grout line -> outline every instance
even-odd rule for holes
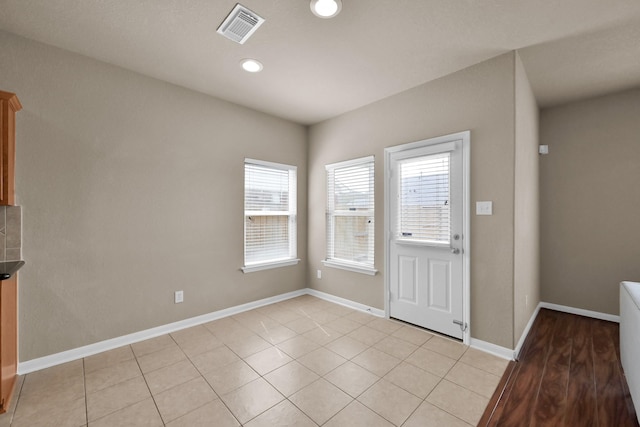
[[[337,338],[323,344],[319,344],[316,340],[310,340],[319,346],[318,349],[324,349],[332,354],[339,356],[344,362],[322,375],[318,375],[317,379],[311,383],[306,385],[292,394],[288,397],[286,396],[265,378],[266,375],[286,365],[286,364],[276,368],[262,375],[256,371],[253,367],[246,362],[246,357],[242,357],[229,347],[226,343],[210,330],[204,326],[213,338],[222,343],[218,348],[224,348],[234,354],[238,359],[244,363],[258,375],[256,379],[261,379],[274,388],[283,399],[255,416],[252,420],[260,416],[285,401],[287,401],[296,408],[309,419],[313,420],[306,412],[299,408],[294,402],[289,398],[305,388],[321,379],[325,381],[345,393],[350,399],[349,403],[333,415],[327,422],[339,414],[355,401],[362,405],[385,420],[386,418],[357,399],[377,385],[381,384],[383,379],[420,400],[420,402],[414,409],[405,419],[403,423],[411,417],[418,409],[422,404],[426,402],[432,405],[427,399],[431,394],[445,378],[454,367],[459,363],[465,363],[460,360],[469,349],[469,346],[465,346],[465,349],[460,356],[456,359],[440,353],[436,351],[433,353],[456,361],[439,379],[435,385],[424,398],[420,397],[400,386],[385,379],[385,376],[400,366],[405,363],[421,371],[429,372],[415,365],[406,360],[420,349],[434,351],[423,347],[434,337],[438,335],[431,334],[426,341],[419,345],[413,343],[393,335],[399,328],[389,333],[373,328],[372,329],[384,335],[384,337],[370,345],[359,340],[354,339],[359,343],[364,344],[365,349],[349,358],[344,357],[331,349],[328,346],[340,339],[346,337],[353,339],[350,335],[355,332],[364,328],[364,326],[370,327],[369,322],[365,324],[358,322],[357,328],[346,334],[336,330]],[[334,384],[325,377],[331,373],[343,366],[350,361],[352,363],[368,372],[370,372],[378,379],[356,396],[354,397],[340,387]],[[388,372],[381,376],[367,369],[355,362],[353,360],[363,353],[372,349],[378,351],[382,354],[398,359],[398,363],[393,366]],[[409,345],[416,346],[404,357],[398,357],[383,350],[376,347],[379,343],[391,337]],[[191,357],[185,353],[183,349],[171,333],[168,333],[172,343],[178,347],[181,353],[185,356],[185,360],[188,360],[198,373],[200,378],[204,379],[209,388],[214,392],[214,394],[222,403],[235,420],[242,425],[239,420],[219,394],[213,387],[206,378],[204,374],[194,363]],[[133,356],[147,388],[156,408],[158,414],[164,424],[166,424],[159,409],[156,399],[151,390],[145,373],[143,373],[138,357],[133,350],[132,345],[127,345]],[[345,319],[353,313],[353,310],[339,314],[334,313],[326,308],[321,308],[316,311],[325,311],[338,317],[322,325],[314,320],[314,324],[319,328],[326,333],[325,326],[329,323],[337,321],[341,319]],[[89,422],[88,415],[88,402],[86,370],[86,358],[83,358],[83,378],[85,405],[85,414],[87,422]],[[301,313],[308,318],[312,319],[308,312],[307,304],[303,304],[297,309],[293,310],[283,304],[280,307],[281,310],[287,310],[297,314]],[[285,323],[282,323],[271,317],[264,311],[259,311],[265,307],[255,308],[254,313],[267,317],[280,325],[286,327]],[[256,331],[245,324],[232,317],[230,318],[243,327],[251,331],[251,333],[260,336]],[[274,348],[288,355],[285,351],[279,349],[278,345],[289,340],[285,340],[277,344],[267,341],[270,345],[270,348]],[[179,418],[187,415],[192,412],[197,410],[211,403],[212,402],[208,402],[203,405],[192,409],[186,414],[181,415]],[[105,415],[101,418],[105,417],[139,403],[137,402]],[[299,363],[299,359],[312,352],[308,352],[296,358],[291,356],[292,361]],[[306,332],[300,333],[294,331],[296,335],[288,339],[293,339],[299,337],[303,337]],[[450,413],[442,408],[438,408],[452,416],[463,421],[465,421],[455,415]],[[157,369],[166,368],[181,362],[179,361]],[[481,396],[473,391],[463,386],[457,385],[464,389]],[[228,393],[248,385],[251,381],[248,383],[236,388]],[[169,388],[168,390],[188,382],[186,381]],[[265,330],[265,326],[261,319],[259,322]],[[139,357],[144,357],[155,352],[150,352]],[[157,352],[169,347],[163,347],[155,351]],[[20,389],[20,394],[24,385],[24,380]],[[316,301],[315,296],[311,303],[312,304]],[[16,404],[20,403],[18,395]],[[208,335],[204,340],[209,340]],[[308,369],[306,365],[300,364]],[[397,323],[393,319],[392,322]],[[311,371],[317,375],[312,369]],[[155,372],[156,370],[147,373]],[[336,303],[328,302],[332,304]],[[122,361],[117,363],[123,363]],[[197,355],[204,353],[202,352]],[[161,393],[165,391],[164,389]],[[251,311],[246,312],[250,313]],[[246,356],[250,357],[251,355]]]
[[[204,373],[197,367],[191,358],[183,351],[187,359],[192,365],[196,370],[200,376],[204,380],[227,410],[231,415],[238,423],[241,427],[243,425],[240,421],[228,406],[226,402],[222,398],[222,397],[214,388],[209,382],[206,378]],[[253,370],[253,368],[248,364],[238,355],[231,349],[219,338],[212,332],[205,327],[214,338],[223,344],[215,349],[223,347],[226,348],[242,360],[249,368]],[[181,350],[182,352],[182,349],[172,336],[171,337]],[[207,352],[203,352],[195,356],[206,353]],[[204,406],[212,402],[209,402],[202,406]],[[195,409],[202,408],[200,407]],[[261,375],[257,373],[257,371],[256,374]]]
[[[128,347],[130,348],[135,360],[141,375],[146,385],[157,412],[163,425],[166,425],[164,418],[163,418],[156,401],[147,381],[147,379],[139,363],[138,358],[133,350],[133,349],[130,344]],[[153,354],[151,353],[146,353],[149,354]],[[160,351],[162,350],[157,350]],[[131,406],[133,405],[128,405]]]
[[[145,383],[149,392],[150,396],[153,400],[155,406],[155,401],[149,387],[145,377],[140,367],[137,357],[129,345],[126,345],[130,348],[133,355],[133,359],[128,359],[113,363],[93,371],[93,372],[97,372],[101,370],[113,368],[114,366],[134,360],[140,371],[140,375]],[[103,415],[97,419],[92,421],[97,421],[123,410],[142,402],[147,399],[143,399]],[[85,361],[86,358],[82,358],[83,366],[83,374],[85,390],[85,400],[87,411],[87,425],[89,424],[88,409],[88,394],[86,386]],[[138,378],[138,376],[130,378],[126,378],[111,385],[94,391],[95,394],[108,388],[113,387],[128,381]],[[159,410],[156,404],[156,408],[164,426],[164,420],[163,420]],[[151,354],[154,352],[143,355]]]
[[[16,413],[18,409],[18,407],[26,379],[26,374],[22,379],[20,383],[19,389],[13,391],[14,394],[13,399],[15,399],[8,408],[7,413],[3,414],[10,416],[9,424],[6,427],[10,427],[13,422]]]

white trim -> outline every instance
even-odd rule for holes
[[[471,283],[471,267],[470,263],[471,257],[471,231],[470,227],[471,219],[471,188],[470,173],[471,169],[470,156],[471,144],[470,135],[470,130],[458,133],[462,138],[463,176],[462,178],[463,184],[463,200],[466,206],[463,210],[463,302],[463,321],[468,325],[463,334],[463,343],[469,344],[471,339]]]
[[[289,249],[286,255],[291,258],[283,260],[272,259],[264,262],[259,262],[241,267],[241,270],[245,273],[297,264],[297,222],[297,193],[298,189],[297,184],[297,166],[265,161],[247,158],[245,158],[243,167],[244,173],[244,183],[243,198],[245,206],[243,210],[243,263],[247,263],[247,218],[253,216],[259,216],[263,215],[270,216],[276,215],[288,217],[288,223],[287,227],[289,240],[288,244]],[[247,184],[247,176],[248,166],[277,170],[286,172],[288,177],[288,211],[266,211],[267,213],[246,210]]]
[[[288,266],[297,265],[301,259],[293,259],[281,261],[256,264],[241,267],[242,272],[247,273],[255,272],[263,270],[278,268]]]
[[[462,140],[463,181],[463,201],[465,205],[463,209],[463,239],[462,243],[463,247],[463,322],[468,325],[463,334],[463,343],[469,345],[471,339],[470,278],[471,241],[470,222],[470,141],[470,130],[452,134],[385,148],[384,153],[384,269],[384,315],[389,318],[389,299],[390,291],[389,274],[390,270],[389,261],[391,231],[390,204],[389,195],[391,178],[390,171],[392,153],[446,143],[456,140]]]
[[[415,246],[429,247],[444,248],[450,248],[450,242],[442,243],[426,240],[412,240],[400,237],[394,239],[394,243],[398,245]]]
[[[355,159],[348,160],[334,163],[325,165],[325,170],[329,170],[333,169],[346,167],[356,165],[360,165],[364,163],[369,163],[375,161],[375,155],[371,155]]]
[[[379,309],[367,306],[363,304],[350,300],[326,293],[313,289],[307,287],[307,294],[317,297],[321,299],[341,305],[350,308],[365,312],[374,315],[378,317],[385,317],[385,312]]]
[[[284,170],[290,170],[297,171],[297,166],[293,165],[289,165],[280,163],[266,161],[248,158],[245,158],[244,161],[245,164],[250,164],[272,168]]]
[[[588,310],[561,305],[545,302],[540,302],[528,322],[519,340],[513,353],[514,360],[518,360],[521,351],[525,341],[541,308],[544,308],[556,311],[583,316],[596,319],[620,323],[620,316]]]
[[[303,289],[255,301],[221,310],[183,320],[122,336],[69,350],[19,363],[18,368],[18,374],[22,375],[57,365],[86,357],[102,352],[138,342],[183,329],[212,321],[271,304],[304,295],[308,293],[307,288]]]
[[[534,311],[527,324],[513,352],[513,356],[514,360],[518,360],[523,346],[526,339],[540,310],[542,303],[539,303]]]
[[[309,295],[379,317],[385,317],[384,311],[376,308],[371,307],[346,299],[309,288],[298,290],[217,311],[145,330],[84,346],[54,354],[18,363],[18,374],[22,375],[79,359],[127,345],[153,338],[162,335],[216,320],[267,305],[283,301],[303,295]]]
[[[484,352],[489,353],[507,360],[513,360],[513,350],[484,341],[474,338],[470,338],[470,347],[480,350]]]
[[[455,151],[455,145],[454,141],[465,138],[463,134],[470,132],[468,131],[436,137],[418,141],[385,148],[385,152],[392,153],[396,153],[409,150],[423,149],[423,154],[437,153],[451,151]]]
[[[390,239],[392,238],[390,216],[390,199],[389,195],[391,176],[390,170],[391,166],[391,159],[392,147],[385,148],[384,157],[384,208],[383,212],[384,218],[384,234],[384,254],[383,258],[384,264],[384,309],[385,317],[389,318],[390,308],[390,277],[389,279],[390,264],[389,259],[390,255]]]
[[[303,295],[310,295],[321,299],[383,318],[385,317],[385,311],[350,300],[309,288],[298,290],[217,311],[145,330],[111,339],[19,363],[17,373],[22,375],[57,365],[76,360],[106,351],[184,329],[230,316],[267,305],[283,301]],[[512,350],[474,338],[470,338],[470,346],[479,350],[507,359],[511,360],[513,355]]]
[[[353,263],[340,262],[335,260],[323,260],[321,261],[325,266],[329,267],[341,269],[353,272],[365,274],[373,276],[377,274],[378,270],[375,269],[375,268],[357,264]]]
[[[327,193],[326,214],[326,261],[330,263],[325,265],[350,271],[372,275],[377,273],[374,267],[375,247],[375,155],[363,157],[325,165]],[[350,217],[369,218],[365,234],[367,238],[367,257],[370,261],[370,265],[352,260],[339,259],[335,258],[336,250],[343,245],[336,241],[335,231],[337,220],[341,217]],[[367,209],[359,210],[354,207],[354,211],[336,208],[336,171],[354,167],[367,171],[368,193]]]
[[[545,308],[566,313],[579,315],[596,319],[620,323],[620,316],[583,309],[550,303],[544,302],[540,302],[540,308]]]

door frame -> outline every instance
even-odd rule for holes
[[[384,310],[386,319],[390,317],[390,242],[391,238],[390,197],[390,180],[391,154],[407,150],[411,150],[452,141],[462,141],[462,157],[463,171],[462,182],[463,188],[462,192],[463,204],[462,210],[463,216],[462,231],[463,235],[462,248],[463,290],[463,323],[467,326],[463,334],[463,343],[468,345],[471,337],[470,306],[470,262],[471,258],[470,241],[470,130],[456,133],[385,148],[384,153],[384,234],[385,238],[384,257]]]

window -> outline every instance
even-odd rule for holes
[[[242,270],[246,273],[263,269],[295,264],[299,261],[296,256],[296,167],[285,165],[249,159],[245,159],[244,232],[244,266]]]
[[[324,265],[341,268],[373,275],[377,272],[374,268],[374,156],[327,165],[327,212],[326,216],[327,228],[327,254]]]

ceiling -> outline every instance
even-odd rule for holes
[[[264,18],[265,22],[243,46],[216,34],[217,27],[236,4],[236,0],[0,0],[0,29],[84,55],[302,124],[314,124],[515,49],[519,50],[540,106],[550,106],[592,96],[640,86],[640,0],[343,0],[342,12],[334,19],[319,19],[310,12],[308,0],[241,0],[242,4]],[[250,74],[240,70],[242,58],[256,58],[264,64],[263,72]]]

